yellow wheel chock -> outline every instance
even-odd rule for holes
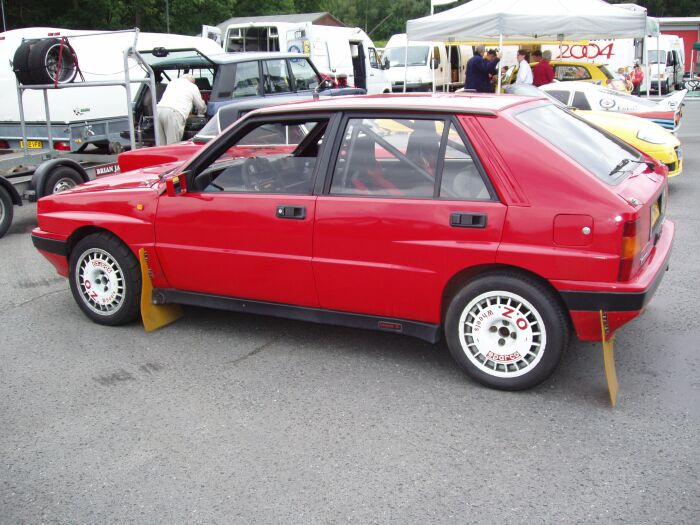
[[[142,278],[142,287],[140,307],[143,324],[147,333],[172,323],[181,317],[183,313],[181,306],[176,304],[160,305],[153,304],[152,293],[153,288],[151,278],[150,270],[148,266],[148,257],[144,248],[138,249]]]
[[[619,387],[618,380],[616,372],[614,356],[614,348],[615,334],[609,335],[609,328],[606,314],[600,309],[600,318],[602,335],[602,339],[604,367],[611,404],[614,408],[616,406]]]

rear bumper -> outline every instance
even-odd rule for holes
[[[588,283],[555,281],[551,283],[560,291],[561,296],[570,312],[579,339],[586,341],[601,341],[602,333],[600,321],[600,311],[606,312],[608,320],[608,335],[642,313],[658,288],[668,268],[675,231],[675,226],[673,222],[666,220],[662,227],[659,239],[642,270],[631,281],[610,283]]]

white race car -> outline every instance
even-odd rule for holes
[[[685,89],[657,101],[626,94],[611,90],[588,82],[573,81],[571,82],[556,82],[540,87],[545,91],[565,104],[582,110],[611,111],[626,113],[648,119],[673,132],[679,128],[682,115],[682,102],[688,90]]]

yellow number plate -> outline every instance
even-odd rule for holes
[[[653,230],[656,225],[658,219],[661,214],[658,200],[652,205],[651,210],[651,228],[652,232]]]
[[[27,148],[32,149],[39,149],[43,148],[43,142],[39,140],[28,140],[27,143]],[[24,144],[23,141],[20,141],[20,148],[24,148]]]

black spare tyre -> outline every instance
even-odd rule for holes
[[[20,84],[27,85],[32,85],[32,79],[30,73],[28,61],[31,48],[33,41],[25,41],[16,49],[13,59],[13,70]]]
[[[56,38],[41,39],[32,45],[29,53],[28,62],[29,73],[33,84],[53,84],[55,83],[64,84],[72,82],[75,78],[77,74],[77,65],[72,47],[66,42],[62,43],[60,39]]]

